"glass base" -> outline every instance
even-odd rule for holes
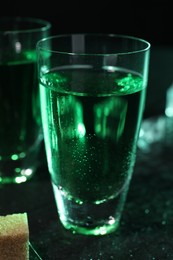
[[[114,222],[114,224],[105,224],[101,226],[97,226],[92,228],[90,227],[78,226],[68,222],[65,222],[62,218],[61,221],[64,227],[72,232],[72,233],[88,235],[95,235],[95,236],[99,235],[103,235],[111,233],[115,231],[119,226],[119,221],[117,218]]]
[[[42,135],[40,135],[37,140],[31,148],[26,153],[22,152],[21,154],[17,154],[12,157],[0,160],[0,184],[21,183],[25,182],[30,179],[31,179],[33,175],[37,169],[39,165],[39,163],[38,159],[42,141],[43,140]]]
[[[121,216],[128,188],[127,184],[124,189],[121,191],[117,197],[112,199],[106,200],[100,204],[96,204],[87,202],[82,203],[78,203],[72,198],[69,199],[64,192],[60,189],[53,183],[52,184],[53,188],[57,207],[61,223],[62,223],[64,227],[72,232],[72,233],[88,235],[103,235],[111,233],[117,230],[119,226]]]

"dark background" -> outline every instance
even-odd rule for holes
[[[95,1],[57,0],[50,0],[40,1],[36,0],[26,1],[15,1],[3,0],[3,7],[0,11],[0,15],[11,15],[28,16],[42,18],[50,21],[53,25],[52,34],[87,32],[110,33],[128,34],[144,38],[152,43],[152,44],[173,45],[173,10],[171,1],[167,0],[155,1],[157,0],[143,1],[130,1],[114,0]]]
[[[93,1],[59,0],[50,0],[40,1],[36,0],[26,1],[15,1],[3,0],[3,8],[0,9],[0,16],[25,16],[39,18],[47,20],[52,23],[52,35],[58,34],[75,33],[107,33],[124,34],[143,38],[151,43],[151,53],[147,99],[147,102],[145,112],[145,117],[156,115],[164,113],[166,93],[167,88],[169,87],[173,80],[173,12],[172,1],[168,0],[133,1],[111,0],[98,1],[92,0]]]

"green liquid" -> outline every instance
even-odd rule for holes
[[[24,158],[28,150],[34,143],[38,137],[40,130],[40,117],[38,91],[38,84],[36,72],[36,62],[35,51],[33,52],[29,52],[23,53],[17,61],[12,61],[0,64],[0,122],[1,125],[0,130],[0,160],[7,159],[17,160],[19,158]]]
[[[85,68],[69,69],[64,70],[55,70],[47,74],[41,79],[40,84],[41,101],[43,125],[48,163],[49,170],[54,184],[63,195],[70,200],[74,201],[80,205],[84,203],[90,203],[99,204],[116,197],[130,180],[134,165],[136,156],[136,145],[145,102],[146,89],[140,76],[127,71],[122,71],[118,70],[112,71],[107,70],[95,71]]]

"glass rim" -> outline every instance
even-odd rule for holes
[[[18,22],[20,23],[24,22],[33,23],[38,24],[38,28],[34,28],[32,27],[27,29],[23,29],[5,30],[1,30],[0,28],[0,33],[24,33],[37,32],[44,31],[51,28],[52,26],[50,22],[46,20],[39,18],[32,17],[26,16],[27,17],[17,16],[3,16],[1,17],[0,18],[0,22],[13,22],[11,23]]]
[[[43,38],[37,42],[36,47],[37,51],[40,50],[44,51],[48,53],[66,54],[71,55],[87,56],[94,55],[98,56],[115,55],[122,55],[133,54],[137,53],[144,52],[150,49],[151,45],[150,42],[142,38],[135,36],[124,34],[103,33],[69,33],[67,34],[51,35],[47,37]],[[73,52],[54,50],[47,47],[41,46],[47,41],[49,41],[55,39],[65,38],[73,36],[74,35],[75,36],[79,35],[88,36],[92,36],[114,38],[119,38],[132,40],[138,42],[144,43],[146,47],[140,48],[137,50],[125,51],[119,52],[101,53],[93,53],[77,52]]]

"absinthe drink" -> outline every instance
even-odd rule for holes
[[[36,56],[35,51],[28,51],[23,53],[15,60],[11,60],[4,62],[0,64],[0,98],[1,106],[0,117],[1,121],[0,136],[0,159],[3,160],[15,160],[19,158],[24,158],[27,152],[29,147],[33,145],[38,137],[40,130],[40,122],[38,91],[38,87],[36,71]]]
[[[136,145],[145,103],[146,87],[141,76],[133,72],[114,67],[110,68],[104,68],[98,71],[92,69],[86,66],[79,67],[68,67],[60,70],[56,69],[50,71],[40,79],[40,94],[43,126],[49,171],[52,179],[53,185],[64,198],[80,205],[85,204],[101,204],[109,200],[116,198],[129,183],[133,169],[136,157]]]

